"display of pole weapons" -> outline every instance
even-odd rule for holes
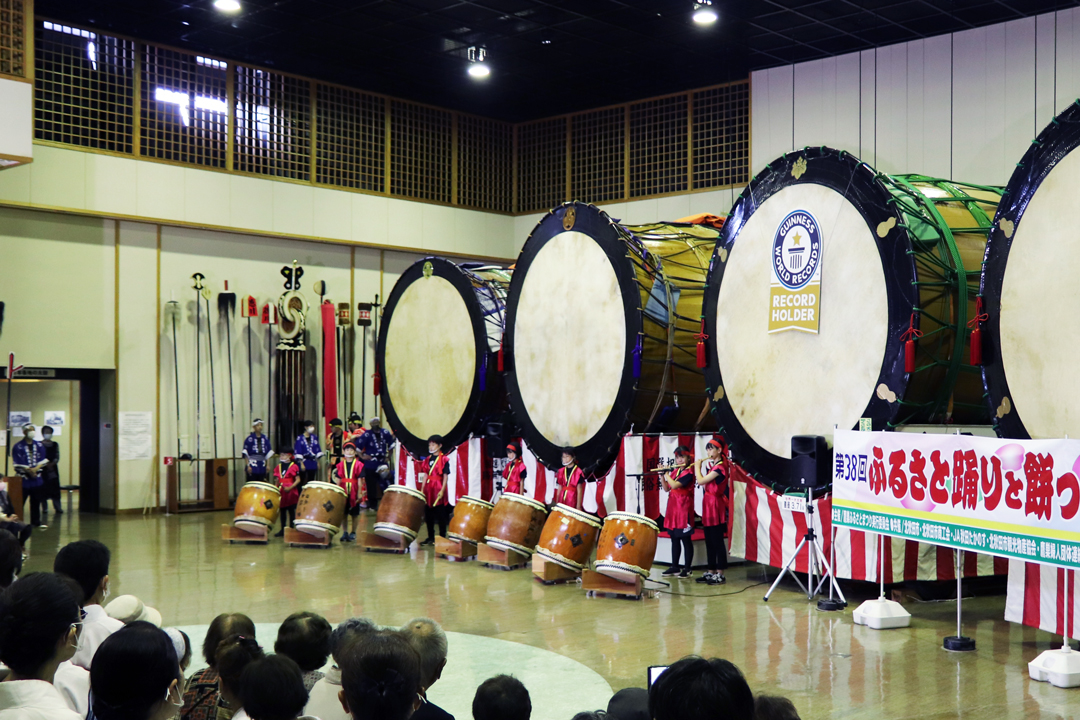
[[[278,324],[278,314],[276,305],[270,302],[263,305],[261,316],[261,323],[267,326],[267,341],[268,345],[267,368],[267,408],[266,427],[267,433],[271,438],[272,450],[277,450],[280,437],[275,437],[273,421],[273,416],[275,401],[273,390],[273,375],[272,371],[273,347],[273,326]],[[278,416],[280,417],[281,411],[279,405]]]
[[[349,303],[337,303],[338,364],[339,382],[339,394],[342,399],[340,417],[347,417],[348,412],[351,408],[351,397],[349,393],[349,373],[345,370],[352,367],[351,362],[350,349],[352,345],[348,340],[351,329],[351,309]]]
[[[204,286],[205,275],[195,272],[192,276],[195,293],[196,325],[196,362],[195,366],[196,372],[196,424],[195,428],[196,446],[195,461],[201,460],[201,339],[201,297]],[[197,500],[201,500],[201,493],[200,472],[197,463],[193,476],[195,480],[195,494]]]
[[[366,419],[366,365],[368,338],[367,340],[368,327],[371,325],[372,303],[358,303],[357,321],[357,325],[363,327],[362,342],[362,359],[361,382],[362,386],[361,399],[361,417]]]
[[[182,478],[181,451],[181,421],[180,398],[180,379],[178,357],[177,322],[181,312],[179,301],[171,300],[165,304],[165,317],[171,321],[174,362],[175,401],[176,421],[176,439],[177,449],[176,453],[177,475],[177,487],[179,487]]]
[[[247,320],[247,348],[249,371],[249,415],[248,419],[249,423],[254,419],[253,402],[253,394],[254,390],[253,381],[253,360],[252,356],[254,337],[252,333],[251,324],[252,317],[258,317],[258,304],[254,297],[249,295],[245,298],[241,307],[241,316]]]
[[[313,289],[319,297],[319,305],[318,303],[320,321],[322,316],[322,310],[327,288],[325,280],[318,280],[313,285]],[[323,419],[322,426],[325,426],[331,418],[326,417],[325,408],[325,397],[322,391],[317,394],[318,401],[317,416]],[[326,358],[326,340],[325,332],[320,332],[321,338],[320,352],[319,357]]]
[[[305,362],[306,350],[305,325],[308,303],[299,291],[303,268],[294,261],[292,265],[282,267],[281,273],[285,280],[285,292],[278,298],[277,307],[279,312],[278,369],[278,442],[290,441],[294,438],[303,415],[305,395]]]
[[[217,415],[216,410],[216,387],[214,365],[213,338],[213,325],[210,312],[210,298],[213,294],[209,288],[204,286],[201,293],[206,305],[208,350],[210,377],[211,404],[213,439],[213,446],[214,458],[219,457],[218,446]]]
[[[233,494],[236,495],[236,469],[235,465],[237,454],[236,442],[234,386],[231,350],[232,346],[231,333],[231,318],[235,314],[236,300],[236,294],[229,291],[227,279],[224,283],[225,291],[218,294],[218,307],[219,317],[224,319],[226,332],[226,338],[230,415],[231,439],[232,443],[231,452],[232,466]]]

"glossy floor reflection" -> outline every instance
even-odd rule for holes
[[[232,517],[224,512],[177,516],[63,516],[47,530],[36,534],[26,572],[51,569],[52,557],[61,544],[80,537],[100,539],[113,549],[112,593],[133,593],[158,608],[169,625],[203,625],[221,611],[242,611],[260,623],[275,623],[300,608],[320,612],[333,622],[354,615],[368,616],[385,625],[399,625],[418,615],[434,617],[449,631],[505,640],[558,653],[591,669],[615,688],[644,685],[647,666],[669,663],[689,653],[728,658],[741,667],[755,691],[792,697],[804,719],[827,718],[1035,718],[1080,717],[1080,690],[1062,690],[1028,680],[1025,664],[1041,651],[1061,644],[1048,634],[1003,621],[1004,596],[965,600],[965,633],[978,641],[976,653],[957,655],[942,650],[941,639],[956,632],[954,602],[908,604],[913,617],[912,628],[880,632],[853,625],[850,611],[823,615],[791,586],[781,586],[768,603],[762,602],[764,574],[760,566],[732,568],[727,586],[707,589],[693,583],[676,583],[675,593],[644,601],[589,599],[575,585],[546,587],[535,582],[527,571],[503,572],[468,563],[435,562],[430,549],[403,556],[363,553],[353,545],[325,550],[285,549],[279,539],[267,546],[230,546],[220,540],[220,525]],[[535,701],[566,693],[564,673],[552,673],[552,682],[529,688]],[[492,658],[499,671],[514,672],[515,657]]]

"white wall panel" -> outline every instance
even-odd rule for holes
[[[952,36],[941,36],[920,41],[922,48],[921,124],[922,128],[921,142],[912,150],[910,171],[946,178],[951,177],[952,139],[952,80],[953,46]]]
[[[835,61],[824,59],[794,65],[793,132],[793,148],[802,148],[809,145],[828,145],[828,138],[832,133],[832,122],[827,123],[824,116],[832,113],[831,105],[835,100]],[[829,76],[827,83],[825,79],[826,72]]]
[[[990,100],[991,109],[1001,109],[1004,123],[1004,140],[1000,165],[994,177],[994,182],[1001,184],[1007,183],[1016,164],[1026,151],[1036,134],[1036,97],[1037,19],[1033,17],[1010,22],[1005,25],[1004,93],[994,92]]]
[[[873,166],[876,162],[875,148],[876,144],[877,84],[876,76],[877,62],[877,50],[871,50],[859,52],[860,82],[859,92],[860,112],[859,135],[859,158]]]
[[[1032,137],[1036,136],[1055,117],[1056,28],[1057,13],[1036,16],[1035,68],[1035,117]]]
[[[751,158],[751,176],[755,175],[776,157],[793,150],[793,87],[794,79],[793,66],[786,66],[752,73],[752,116],[753,120]]]
[[[1056,12],[1056,62],[1055,79],[1056,113],[1061,112],[1080,97],[1080,8]]]
[[[908,145],[909,141],[908,122],[908,43],[879,48],[877,52],[876,111],[875,163],[875,169],[889,173],[908,172]]]
[[[1002,25],[974,29],[954,34],[953,133],[953,179],[979,183],[993,183],[993,170],[999,165],[1003,146],[1003,125],[999,113],[991,114],[988,90],[993,83],[987,75],[999,70],[998,54],[1004,62],[1004,33]],[[1003,80],[1004,73],[1002,66],[998,78]]]

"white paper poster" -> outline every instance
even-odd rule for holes
[[[120,460],[143,460],[152,458],[152,412],[120,412],[118,420],[118,452]]]
[[[53,427],[54,429],[65,425],[66,419],[66,411],[45,411],[44,416],[44,424]]]
[[[32,422],[32,415],[31,411],[9,411],[8,427],[12,430],[13,437],[23,437],[23,426],[28,423]]]

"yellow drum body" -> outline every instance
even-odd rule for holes
[[[278,519],[280,508],[280,492],[275,486],[261,482],[248,482],[240,490],[235,505],[233,525],[238,528],[252,532],[260,532],[274,525]]]

